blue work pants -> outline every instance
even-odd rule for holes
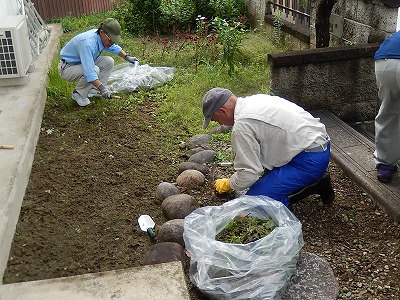
[[[295,156],[289,163],[280,167],[274,168],[268,172],[249,188],[246,194],[249,195],[264,195],[281,202],[288,207],[289,203],[288,196],[309,185],[318,180],[325,172],[327,170],[330,158],[330,143],[329,143],[326,150],[321,152],[306,152],[304,151]]]

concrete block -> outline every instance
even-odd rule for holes
[[[351,44],[364,44],[368,43],[369,33],[370,35],[371,28],[372,27],[367,24],[362,23],[349,19],[345,19],[344,22],[344,26],[342,39]]]
[[[306,252],[300,252],[295,273],[292,277],[282,298],[284,300],[303,300],[307,299],[330,300],[334,300],[338,298],[339,292],[339,284],[328,262],[322,258],[314,254]]]
[[[189,294],[187,289],[181,262],[170,262],[161,264],[114,271],[95,273],[69,277],[20,283],[3,285],[0,286],[0,299],[5,300],[101,300],[111,299],[128,300],[152,300],[156,299],[171,300],[189,300]]]

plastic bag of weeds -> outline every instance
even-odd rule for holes
[[[245,196],[224,203],[222,206],[210,206],[199,208],[187,216],[184,221],[184,235],[185,246],[190,255],[190,266],[189,273],[190,279],[204,294],[213,299],[280,299],[290,278],[295,270],[299,252],[304,244],[301,223],[282,203],[265,196]],[[220,242],[215,239],[216,235],[224,229],[236,216],[248,216],[255,217],[265,220],[271,219],[275,222],[276,226],[269,234],[253,242],[246,244],[235,244]]]
[[[146,64],[143,65],[127,63],[122,63],[113,67],[109,80],[107,84],[111,91],[116,93],[123,92],[129,92],[141,90],[149,90],[160,86],[173,79],[175,69],[172,67],[153,67]]]

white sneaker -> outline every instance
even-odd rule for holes
[[[89,105],[91,103],[89,99],[87,98],[82,97],[78,92],[73,92],[72,95],[72,99],[76,101],[78,105],[83,107]]]

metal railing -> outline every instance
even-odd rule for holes
[[[33,56],[36,57],[41,53],[43,48],[47,45],[50,38],[51,30],[46,24],[39,14],[35,8],[33,3],[29,0],[18,0],[20,5],[20,13],[27,15],[27,24],[30,44]]]
[[[280,10],[281,12],[281,18],[286,21],[295,24],[295,25],[307,27],[310,26],[310,6],[308,3],[304,6],[302,5],[300,0],[267,0],[266,14],[271,15],[277,15],[277,11]]]

